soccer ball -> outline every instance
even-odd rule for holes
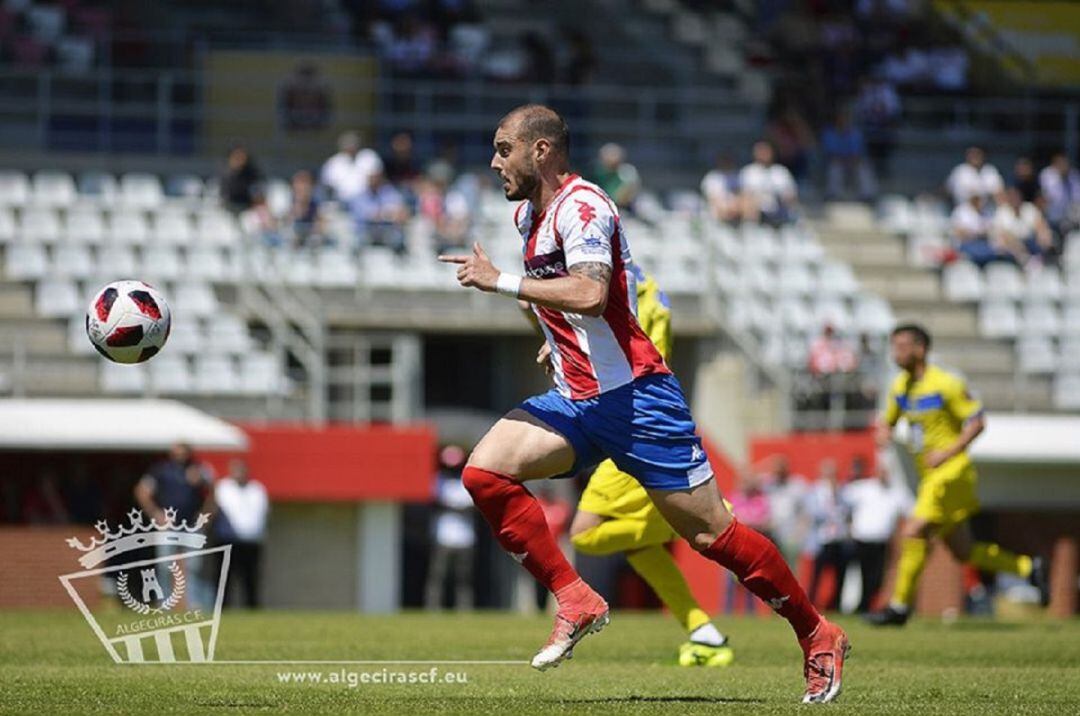
[[[91,343],[103,356],[117,363],[131,364],[146,361],[160,351],[168,337],[171,325],[171,315],[168,305],[159,291],[146,283],[133,280],[123,280],[110,283],[97,292],[89,304],[86,315],[86,330]]]

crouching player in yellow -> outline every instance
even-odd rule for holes
[[[956,558],[983,571],[1013,573],[1027,579],[1038,589],[1044,606],[1048,599],[1046,571],[1042,559],[1008,552],[996,544],[975,541],[968,521],[979,509],[976,493],[976,471],[967,452],[968,446],[986,427],[981,403],[970,394],[962,378],[926,361],[932,338],[920,325],[908,324],[896,327],[891,336],[892,358],[901,370],[891,388],[883,418],[878,427],[880,443],[884,446],[891,441],[893,428],[901,418],[906,418],[911,428],[911,443],[920,478],[913,514],[905,524],[894,592],[888,608],[867,616],[871,624],[900,626],[907,622],[920,575],[926,563],[930,539],[941,538]]]
[[[679,663],[684,666],[725,666],[733,662],[734,654],[725,635],[719,632],[691,594],[688,584],[665,545],[678,537],[654,506],[643,487],[631,476],[620,471],[610,459],[598,466],[580,500],[577,513],[571,526],[571,540],[577,551],[592,555],[608,555],[623,552],[632,567],[650,586],[689,635],[688,641],[682,644],[679,651]],[[637,270],[637,315],[640,324],[666,361],[670,358],[671,340],[670,303],[654,280]]]

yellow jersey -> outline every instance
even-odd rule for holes
[[[922,460],[928,452],[946,449],[957,441],[965,423],[981,414],[983,410],[982,403],[970,394],[963,377],[928,363],[921,379],[915,380],[910,373],[903,371],[896,377],[890,389],[884,417],[891,427],[904,417],[908,422],[912,433],[911,443],[920,471],[927,470]],[[971,463],[966,450],[949,461],[950,467],[955,468]]]
[[[637,281],[637,318],[643,330],[658,350],[666,362],[670,360],[672,344],[671,313],[670,301],[652,277],[645,274],[635,265],[635,273]]]

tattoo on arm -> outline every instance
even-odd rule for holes
[[[582,275],[593,280],[606,284],[610,281],[612,270],[611,266],[598,262],[583,262],[574,265],[569,268],[569,273],[574,274]]]

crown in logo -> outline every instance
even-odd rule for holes
[[[174,545],[200,549],[206,543],[206,536],[198,533],[209,520],[210,514],[201,513],[193,526],[189,526],[186,519],[177,525],[175,508],[169,507],[164,510],[165,522],[154,519],[145,522],[142,510],[133,508],[127,515],[130,526],[120,525],[116,532],[112,532],[105,520],[98,521],[95,526],[101,537],[94,536],[88,545],[75,537],[69,538],[66,543],[71,547],[85,553],[78,561],[86,568],[90,568],[112,557],[137,549],[162,545]]]

